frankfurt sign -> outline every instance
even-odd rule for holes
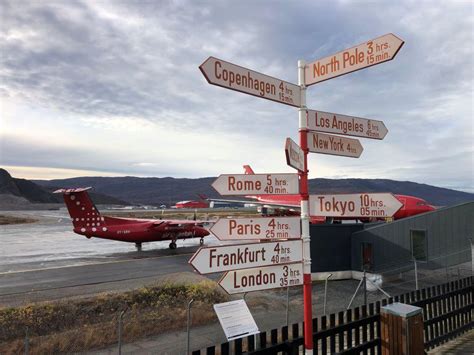
[[[199,68],[207,80],[210,84],[241,92],[266,99],[292,106],[299,107],[301,103],[300,87],[294,84],[233,64],[210,56]]]
[[[393,59],[404,43],[404,41],[390,33],[342,51],[330,56],[320,59],[308,64],[305,69],[305,82],[306,86],[314,84],[368,67],[382,63]]]
[[[244,244],[207,247],[201,247],[192,257],[189,262],[200,274],[205,274],[243,269],[249,268],[283,264],[298,262],[302,261],[302,240],[293,240],[291,241],[265,242],[261,243]]]
[[[359,141],[355,139],[325,134],[316,132],[308,132],[307,139],[309,151],[315,153],[343,156],[357,158],[361,155],[363,148]]]
[[[330,217],[381,218],[391,217],[404,205],[390,193],[366,193],[364,194],[346,194],[324,195],[310,195],[309,202],[311,215]]]
[[[297,239],[301,239],[300,217],[256,217],[254,218],[221,218],[214,224],[210,230],[220,241],[236,240],[250,240]]]
[[[303,263],[294,263],[296,264],[279,265],[233,271],[229,271],[220,279],[219,284],[228,294],[232,294],[270,289],[292,286],[303,285]]]
[[[338,134],[352,136],[382,140],[386,135],[388,131],[386,127],[382,121],[368,119],[343,115],[339,114],[312,110],[307,110],[307,129],[314,131]]]
[[[299,182],[297,174],[222,174],[211,185],[220,195],[253,195],[266,194],[270,195],[275,194],[282,195],[299,193]]]

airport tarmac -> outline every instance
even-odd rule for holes
[[[101,292],[131,289],[155,281],[169,274],[194,270],[186,263],[199,246],[199,239],[177,240],[178,248],[172,251],[168,247],[169,241],[144,243],[142,252],[137,252],[133,243],[125,243],[94,238],[88,239],[72,232],[72,225],[66,210],[48,211],[1,212],[18,216],[26,216],[38,219],[37,223],[0,226],[0,231],[2,247],[0,251],[0,306],[12,306],[31,302],[83,296]],[[212,236],[207,236],[204,244],[218,244],[217,239]]]

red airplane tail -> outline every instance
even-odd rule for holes
[[[74,229],[92,228],[92,230],[102,228],[106,225],[103,217],[102,217],[86,191],[92,188],[88,187],[87,188],[61,189],[54,191],[54,193],[62,193],[66,205],[73,222]]]
[[[251,165],[244,165],[243,167],[245,171],[245,174],[252,175],[254,175],[255,174],[253,170],[250,166]]]

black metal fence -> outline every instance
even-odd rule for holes
[[[399,302],[415,305],[423,309],[425,350],[428,350],[454,338],[474,327],[474,277],[470,276],[459,280],[407,293],[372,303],[367,306],[358,307],[327,316],[318,317],[313,319],[314,354],[344,354],[348,353],[381,354],[380,313],[380,308],[388,303]],[[302,336],[304,327],[303,323],[297,323],[289,327],[284,327],[228,342],[202,350],[193,351],[192,355],[231,354],[299,354],[303,349],[304,340]]]

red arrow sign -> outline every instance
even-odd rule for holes
[[[209,83],[215,85],[270,100],[289,105],[299,107],[301,103],[300,87],[296,85],[231,63],[210,56],[199,68]]]
[[[299,183],[297,174],[226,174],[222,174],[211,185],[214,189],[222,195],[247,195],[270,194],[299,194]]]
[[[294,263],[296,264],[280,265],[233,271],[228,272],[219,280],[219,285],[229,294],[233,294],[254,291],[301,285],[303,284],[303,267],[302,263]]]
[[[375,139],[383,139],[386,135],[388,131],[383,122],[381,121],[367,119],[320,111],[311,110],[307,110],[307,128],[314,131],[331,133],[352,136]]]
[[[352,217],[383,218],[392,216],[404,205],[390,193],[368,193],[366,194],[347,194],[325,195],[310,195],[309,201],[310,209],[312,215],[331,217]]]
[[[257,217],[253,218],[221,218],[214,224],[210,230],[220,241],[234,240],[255,240],[288,239],[296,239],[301,238],[300,217]]]
[[[307,86],[359,70],[365,68],[385,62],[393,59],[404,43],[404,41],[390,33],[337,53],[333,55],[320,59],[308,64],[305,69],[305,83]]]
[[[344,137],[329,135],[321,133],[315,132],[309,132],[307,137],[309,151],[315,153],[327,154],[332,155],[343,156],[357,158],[361,155],[363,148],[358,140]]]

